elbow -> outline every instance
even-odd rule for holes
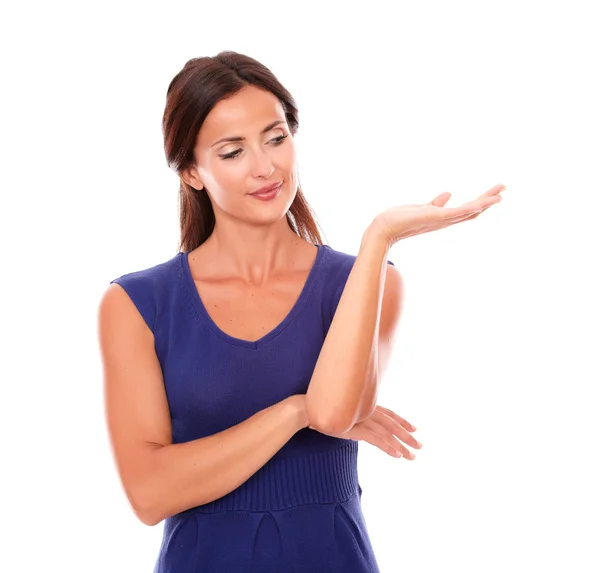
[[[141,511],[138,509],[134,509],[134,512],[139,521],[145,525],[150,526],[154,526],[158,524],[163,519],[158,518],[156,513],[153,513],[149,511]]]
[[[353,426],[355,422],[346,415],[340,415],[334,416],[329,414],[327,415],[314,416],[314,421],[311,419],[311,426],[312,426],[321,433],[335,437],[340,437],[349,431]]]
[[[142,500],[134,507],[134,511],[137,517],[143,524],[151,527],[157,525],[170,515],[172,515],[166,506],[158,501],[163,497],[154,495],[145,497],[143,501]]]
[[[309,392],[306,399],[306,412],[310,427],[321,433],[332,436],[339,435],[338,429],[342,429],[339,416],[333,416],[331,410],[320,407],[316,407],[312,398],[312,394]]]
[[[357,424],[371,417],[375,408],[371,408],[365,413],[358,412],[353,416],[344,415],[330,421],[328,425],[332,432],[338,435],[342,435],[348,432]]]
[[[148,526],[152,526],[156,525],[160,521],[156,519],[155,514],[149,505],[142,503],[138,500],[130,499],[130,505],[137,519],[143,524]]]
[[[349,413],[347,411],[336,416],[331,416],[322,423],[325,433],[332,435],[340,436],[345,434],[351,430],[355,425],[371,417],[375,411],[376,403],[373,402]]]
[[[346,418],[338,420],[333,420],[328,427],[330,435],[337,436],[342,436],[351,430],[354,425],[354,422],[348,422]]]
[[[142,506],[136,505],[134,507],[132,503],[132,507],[135,515],[142,524],[149,526],[154,526],[161,522],[162,518],[160,517],[158,512],[152,508],[147,506]]]
[[[139,485],[137,487],[129,489],[126,493],[131,507],[138,520],[145,525],[150,526],[154,526],[162,521],[159,510],[153,500],[153,497],[149,495],[147,491],[145,493]]]
[[[329,407],[316,407],[310,395],[307,392],[306,409],[308,418],[311,426],[318,431],[325,434],[336,437],[342,436],[352,429],[354,425],[370,417],[374,412],[376,405],[376,397],[358,405],[345,404],[344,407],[335,408]]]
[[[327,412],[320,410],[313,412],[308,411],[308,416],[311,426],[319,432],[335,437],[339,437],[350,431],[354,425],[370,417],[373,413],[375,409],[375,403],[358,410],[354,409],[345,410],[338,413],[332,413],[330,408]]]

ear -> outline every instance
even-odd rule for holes
[[[202,190],[204,186],[201,180],[197,171],[194,167],[190,167],[185,169],[181,172],[180,177],[186,184],[193,188],[197,190]]]

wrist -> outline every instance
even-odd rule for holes
[[[395,242],[386,230],[385,224],[376,216],[369,225],[363,234],[361,244],[366,243],[379,245],[380,248],[389,249]]]
[[[360,250],[372,252],[383,259],[387,259],[392,243],[376,220],[374,220],[363,233],[360,246]]]

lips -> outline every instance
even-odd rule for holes
[[[261,188],[250,194],[252,195],[261,194],[265,194],[271,191],[272,191],[282,185],[282,181],[281,181],[271,185]]]

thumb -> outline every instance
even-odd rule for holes
[[[450,199],[451,193],[447,192],[444,192],[431,201],[431,205],[439,207],[443,207],[448,201]]]

